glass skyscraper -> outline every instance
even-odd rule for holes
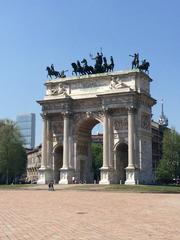
[[[28,113],[26,114],[22,114],[18,115],[16,119],[17,125],[18,129],[19,128],[22,139],[24,143],[23,147],[33,149],[35,146],[35,114],[33,113]]]

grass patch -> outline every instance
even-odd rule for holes
[[[148,193],[180,193],[180,186],[170,185],[110,185],[105,187],[105,190],[111,191],[115,190],[116,191],[133,192]]]
[[[0,190],[7,190],[5,189],[9,190],[20,189],[34,186],[30,184],[9,184],[11,185],[3,184],[5,185],[0,185]]]
[[[180,194],[180,185],[125,185],[115,184],[109,185],[89,184],[74,184],[70,185],[63,185],[65,186],[59,185],[55,185],[55,190],[65,190],[90,191],[110,191],[119,192],[140,193],[169,193]],[[47,190],[47,186],[43,185],[29,184],[20,184],[14,185],[16,184],[12,185],[0,185],[0,190]]]
[[[172,185],[121,185],[117,184],[107,185],[102,185],[84,184],[82,185],[75,185],[67,189],[68,190],[77,190],[96,191],[109,191],[124,192],[128,192],[145,193],[180,193],[180,186]]]

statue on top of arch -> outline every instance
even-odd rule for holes
[[[103,56],[102,49],[100,53],[98,51],[95,57],[94,58],[92,54],[89,54],[91,60],[95,60],[95,62],[94,66],[88,65],[87,59],[84,58],[81,62],[79,60],[76,62],[71,63],[71,65],[73,69],[72,74],[78,75],[94,74],[99,73],[103,73],[111,71],[115,70],[114,69],[114,61],[112,55],[110,58],[110,63],[108,64],[106,57]],[[83,65],[80,64],[82,63]]]

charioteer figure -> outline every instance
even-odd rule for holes
[[[132,70],[134,68],[138,68],[139,66],[139,53],[134,53],[134,55],[128,55],[132,57],[133,57],[132,66]]]
[[[51,64],[51,68],[52,72],[55,72],[54,66],[55,65]]]
[[[69,71],[67,70],[65,70],[61,71],[61,73],[58,71],[56,71],[53,64],[52,63],[50,67],[48,66],[47,65],[46,69],[48,73],[47,78],[49,76],[52,80],[52,76],[55,76],[55,78],[65,78],[66,77],[65,72]]]
[[[110,58],[110,71],[113,71],[114,67],[114,61],[112,55]]]
[[[97,73],[101,73],[102,71],[102,66],[103,60],[102,56],[103,58],[103,53],[101,52],[100,54],[98,51],[96,57],[92,57],[92,55],[90,55],[92,60],[93,60],[97,61],[95,63],[95,69]]]

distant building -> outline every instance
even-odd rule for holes
[[[152,121],[151,125],[152,133],[152,160],[153,170],[155,171],[157,167],[159,162],[162,158],[162,151],[163,135],[164,131],[166,128],[156,122]]]
[[[101,133],[97,133],[99,134],[92,134],[91,137],[93,143],[98,143],[103,144],[103,134]]]
[[[163,99],[162,101],[161,104],[162,102],[161,114],[159,120],[159,125],[164,126],[162,127],[167,127],[168,125],[168,119],[165,115],[164,112]]]
[[[40,168],[41,164],[41,151],[42,147],[40,144],[39,146],[32,150],[27,150],[27,181],[31,181],[33,184],[33,182],[35,183],[38,179],[38,169]]]
[[[32,149],[35,147],[35,114],[33,113],[29,113],[25,114],[22,114],[17,116],[16,120],[17,124],[18,129],[19,128],[22,139],[24,143],[24,145],[23,145],[25,148]]]
[[[163,148],[162,150],[163,142],[163,138],[164,132],[167,128],[168,130],[168,119],[165,115],[164,112],[163,103],[163,99],[161,103],[162,105],[161,110],[161,114],[158,123],[153,121],[152,121],[151,125],[152,133],[152,158],[153,170],[155,171],[157,167],[159,162],[162,158]]]

